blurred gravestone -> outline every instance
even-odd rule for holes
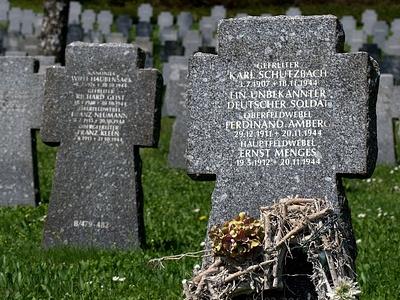
[[[103,10],[102,12],[101,10],[97,16],[97,20],[98,28],[101,33],[105,35],[108,35],[111,31],[111,27],[113,23],[113,16],[111,12],[109,11]]]
[[[143,205],[141,182],[141,162],[139,154],[139,147],[153,147],[157,145],[159,130],[159,108],[161,77],[156,69],[142,69],[144,56],[142,52],[132,45],[126,44],[87,44],[78,42],[68,45],[66,56],[66,67],[55,67],[48,69],[46,75],[45,98],[41,135],[44,142],[54,145],[59,145],[51,197],[44,232],[44,247],[50,247],[67,245],[71,246],[105,248],[121,248],[126,249],[140,246],[144,240]]]
[[[89,9],[85,9],[81,15],[81,23],[84,33],[86,34],[93,30],[94,28],[94,24],[96,20],[96,14],[93,10]]]
[[[392,22],[391,23],[391,30],[394,36],[395,35],[399,35],[400,33],[400,18],[394,18]]]
[[[259,217],[260,209],[290,195],[308,198],[320,198],[330,202],[336,211],[341,211],[339,230],[343,241],[334,251],[344,251],[350,265],[344,267],[340,276],[355,280],[353,265],[355,242],[352,234],[350,216],[341,182],[343,176],[371,176],[377,155],[375,109],[378,80],[378,66],[366,53],[340,53],[343,49],[343,33],[336,17],[332,16],[295,17],[279,16],[266,18],[252,17],[224,20],[218,27],[218,55],[196,54],[189,64],[188,113],[189,133],[187,150],[188,172],[194,176],[205,175],[216,175],[216,183],[212,198],[212,207],[208,227],[228,221],[242,212],[254,217]],[[290,270],[277,275],[277,280],[282,283],[283,289],[275,291],[274,299],[320,299],[327,296],[323,289],[315,288],[309,276],[311,268],[305,259],[295,257],[287,267],[283,258],[283,270]],[[294,73],[315,83],[311,89],[295,82]],[[314,283],[319,284],[324,277],[314,277]]]
[[[373,28],[376,22],[378,17],[376,11],[371,9],[367,9],[363,12],[362,16],[362,20],[363,28],[364,32],[368,35],[371,35],[373,31]]]
[[[193,17],[191,13],[189,12],[180,12],[177,18],[178,32],[180,38],[182,39],[191,28],[193,24]]]
[[[211,16],[216,24],[219,21],[223,19],[226,18],[226,8],[222,5],[215,5],[211,10]]]
[[[31,10],[23,10],[22,15],[21,29],[21,33],[26,36],[32,36],[34,33],[34,27],[35,15],[33,11]]]
[[[189,30],[185,35],[182,43],[185,49],[184,55],[188,57],[189,56],[193,55],[193,53],[197,52],[199,48],[200,48],[202,44],[202,40],[200,35],[198,31],[196,30]]]
[[[39,36],[41,33],[42,26],[43,22],[43,14],[41,13],[37,13],[35,16],[33,25],[34,29],[34,34],[35,36]]]
[[[384,48],[383,49],[386,55],[395,56],[400,56],[400,33],[396,33],[396,34],[391,35],[386,41],[384,44]]]
[[[211,17],[202,17],[199,24],[202,37],[203,44],[206,46],[210,46],[214,37],[214,33],[216,29],[216,21]]]
[[[377,44],[380,47],[378,48],[383,48],[384,46],[384,44],[389,32],[389,28],[388,24],[384,21],[377,21],[374,25],[372,29],[373,41],[373,43]]]
[[[394,165],[396,164],[394,128],[394,121],[400,119],[400,86],[395,86],[394,83],[392,74],[381,74],[379,87],[377,107],[377,116],[378,158],[378,162],[383,164]]]
[[[68,25],[67,42],[67,44],[78,41],[82,41],[84,37],[84,32],[82,27],[78,24]]]
[[[9,17],[8,32],[19,33],[20,33],[23,14],[22,10],[20,8],[16,8],[14,7],[10,9],[8,17]]]
[[[70,2],[69,11],[68,23],[69,25],[76,24],[80,24],[80,16],[82,11],[82,7],[80,3],[77,1],[72,1]]]
[[[46,71],[46,68],[57,65],[55,61],[55,56],[35,56],[34,58],[38,60],[39,62],[39,68],[38,73],[41,74],[45,75]]]
[[[127,38],[129,37],[129,33],[132,27],[132,20],[130,16],[126,15],[119,15],[116,20],[116,26],[118,31],[120,32]]]
[[[363,46],[358,50],[361,51],[366,52],[379,63],[381,62],[381,51],[377,44],[363,44]]]
[[[139,37],[146,37],[151,38],[152,34],[152,27],[151,23],[147,22],[140,21],[136,26],[136,36]]]
[[[400,85],[400,57],[399,55],[395,56],[389,55],[385,55],[383,58],[381,66],[381,72],[384,73],[388,73],[393,75],[395,85]]]
[[[118,32],[113,32],[105,36],[105,42],[108,43],[127,43],[127,39],[122,33]]]
[[[39,189],[37,173],[35,129],[39,129],[41,122],[41,113],[43,94],[44,76],[35,74],[38,66],[33,58],[25,57],[2,57],[0,61],[0,118],[1,122],[0,147],[0,205],[35,205],[39,200]]]
[[[173,26],[174,22],[174,20],[173,15],[169,12],[164,12],[166,11],[162,12],[158,15],[157,21],[158,27],[159,25],[160,32],[165,28],[169,28]]]
[[[3,22],[8,21],[8,12],[10,8],[10,4],[8,0],[0,0],[0,22]]]
[[[177,70],[177,72],[173,71],[170,75],[167,87],[165,100],[168,112],[170,117],[175,117],[175,121],[173,127],[170,142],[168,157],[168,162],[171,167],[175,168],[186,169],[186,158],[185,154],[187,141],[187,117],[186,106],[187,74],[187,70]]]
[[[352,52],[358,52],[359,50],[362,46],[367,41],[367,37],[364,31],[362,30],[356,30],[352,32],[351,39],[348,44],[350,45],[351,51]]]
[[[144,3],[146,4],[141,4],[138,8],[138,12],[139,22],[146,22],[150,23],[152,15],[153,15],[153,9],[151,5],[152,4]]]
[[[289,7],[287,11],[286,10],[286,15],[289,16],[301,16],[302,14],[301,10],[297,7]]]
[[[345,33],[345,40],[348,45],[353,33],[356,29],[356,19],[352,16],[344,15],[341,19],[342,26]]]

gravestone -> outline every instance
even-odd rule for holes
[[[177,70],[177,72],[172,72],[169,78],[169,82],[166,89],[165,104],[167,106],[168,116],[175,117],[175,121],[173,125],[169,148],[168,161],[170,167],[175,168],[186,169],[186,157],[185,155],[187,139],[187,119],[186,106],[187,74],[187,70]]]
[[[71,1],[69,7],[69,12],[68,23],[69,25],[76,24],[80,24],[80,16],[82,11],[82,7],[80,3],[77,1]]]
[[[106,43],[127,43],[127,39],[122,33],[118,32],[113,32],[105,36],[105,39]]]
[[[391,30],[394,35],[396,35],[400,34],[400,18],[394,18],[392,22],[391,23]]]
[[[400,34],[394,34],[388,38],[384,44],[384,49],[385,54],[395,56],[400,56]]]
[[[200,35],[198,31],[196,30],[189,30],[185,35],[183,39],[182,43],[185,49],[184,55],[188,57],[189,56],[193,55],[193,53],[197,52],[199,48],[200,48],[202,44],[202,40]]]
[[[9,0],[3,1],[4,0],[0,1],[0,22],[3,22],[8,21],[8,12],[10,8],[10,3],[7,1]]]
[[[118,31],[120,32],[127,38],[129,37],[129,33],[132,27],[132,20],[130,16],[126,15],[119,15],[116,20],[116,26]]]
[[[173,41],[167,40],[162,48],[160,52],[160,57],[162,62],[164,62],[168,61],[168,58],[172,56],[180,56],[184,55],[184,49],[181,44],[177,41]]]
[[[39,36],[41,34],[41,30],[43,21],[43,14],[41,13],[37,13],[35,16],[33,25],[34,27],[34,34],[35,36]]]
[[[81,16],[81,24],[85,34],[88,33],[94,29],[94,24],[96,20],[96,14],[93,10],[89,9],[85,9],[87,10],[84,10]]]
[[[87,44],[78,42],[68,45],[66,52],[66,67],[54,67],[47,70],[46,77],[43,123],[41,132],[43,141],[51,145],[59,145],[49,209],[44,231],[44,247],[50,247],[64,245],[84,247],[109,248],[121,248],[125,249],[140,246],[144,240],[143,213],[143,204],[141,184],[141,164],[138,147],[153,147],[157,145],[159,129],[159,114],[161,77],[156,69],[142,69],[145,54],[131,44]]]
[[[56,64],[55,59],[56,61],[55,56],[35,56],[34,58],[38,60],[39,62],[39,68],[38,73],[41,74],[45,75],[46,73],[46,68],[56,65],[59,65],[58,63]]]
[[[8,15],[9,19],[8,30],[9,33],[19,33],[21,29],[22,16],[23,14],[22,10],[19,8],[18,8],[15,7],[11,8]]]
[[[352,32],[351,39],[348,44],[350,45],[351,51],[352,52],[358,52],[359,50],[362,46],[367,41],[367,37],[364,31],[362,30],[356,30]]]
[[[188,173],[198,178],[216,176],[216,183],[212,198],[212,208],[209,219],[209,227],[230,220],[242,211],[253,217],[259,217],[260,209],[290,195],[311,198],[325,199],[343,213],[344,247],[353,258],[355,245],[341,178],[347,176],[370,176],[374,168],[377,153],[375,108],[378,79],[378,67],[366,53],[336,53],[343,50],[343,32],[336,17],[331,16],[294,17],[279,16],[275,17],[251,17],[225,20],[218,26],[218,55],[195,54],[189,65],[188,112],[189,132],[187,149]],[[315,289],[305,271],[299,266],[295,272],[283,276],[284,288],[275,299],[316,299]],[[351,270],[347,270],[351,279],[355,277]]]
[[[41,110],[43,95],[44,77],[36,73],[38,66],[36,61],[30,57],[0,57],[0,118],[1,122],[0,147],[0,205],[34,205],[39,202],[39,189],[37,171],[35,130],[39,129],[41,122]]]
[[[160,32],[165,28],[169,28],[173,26],[174,20],[173,15],[169,12],[164,12],[166,11],[162,12],[158,15],[157,21],[158,27],[159,25]]]
[[[78,41],[82,41],[84,37],[84,32],[82,27],[78,24],[73,24],[68,26],[67,40],[67,44]]]
[[[366,43],[368,44],[363,44],[363,45],[359,50],[359,51],[366,52],[374,59],[379,63],[381,62],[381,51],[377,44],[370,44]]]
[[[36,56],[40,54],[40,40],[38,37],[34,36],[27,36],[22,40],[21,45],[21,50],[25,51],[30,56]]]
[[[374,25],[377,21],[378,17],[376,11],[372,9],[367,9],[363,12],[362,16],[362,20],[363,28],[364,32],[368,35],[370,35],[372,34],[372,30]]]
[[[178,31],[171,27],[166,27],[168,28],[163,28],[160,32],[160,41],[161,45],[165,45],[165,42],[168,41],[178,41]]]
[[[151,23],[147,22],[140,21],[136,26],[136,36],[139,37],[149,37],[149,39],[152,35],[152,27]]]
[[[372,29],[373,41],[373,43],[377,44],[380,48],[383,48],[384,44],[389,32],[389,28],[388,24],[384,21],[377,21],[374,25]]]
[[[210,46],[214,37],[214,33],[216,28],[216,21],[211,17],[202,17],[199,23],[201,35],[202,35],[203,44],[206,46]]]
[[[289,16],[301,16],[302,14],[301,10],[297,7],[289,7],[287,11],[286,10],[286,15]]]
[[[348,45],[351,40],[352,35],[353,33],[356,29],[356,19],[352,16],[344,15],[341,19],[342,26],[345,33],[345,41]]]
[[[32,36],[34,32],[34,27],[35,15],[33,11],[31,10],[23,10],[22,16],[21,29],[21,33],[26,36]]]
[[[183,11],[184,12],[180,12],[177,18],[178,32],[180,38],[182,39],[191,28],[193,24],[193,17],[191,13]]]
[[[400,56],[396,56],[386,55],[383,58],[381,66],[381,72],[384,73],[389,73],[393,75],[395,85],[400,85]]]
[[[152,4],[144,3],[146,4],[141,4],[138,8],[138,12],[139,22],[145,22],[150,23],[152,15],[153,15],[153,9],[151,5]]]
[[[97,20],[98,28],[101,33],[105,35],[107,35],[111,33],[111,27],[113,23],[113,16],[111,12],[109,11],[103,10],[102,12],[101,10],[97,16]]]
[[[392,74],[381,74],[380,78],[377,107],[377,115],[378,159],[378,163],[392,165],[396,165],[395,144],[395,134],[394,121],[400,119],[400,86],[395,86],[393,76]]]
[[[226,8],[222,5],[215,5],[211,10],[211,17],[214,19],[215,23],[219,23],[217,22],[223,19],[226,18]]]

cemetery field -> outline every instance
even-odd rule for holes
[[[21,207],[0,209],[0,299],[181,299],[181,279],[192,277],[190,272],[199,259],[186,259],[179,261],[164,262],[164,268],[156,268],[148,264],[149,259],[163,256],[201,250],[201,243],[205,235],[211,194],[213,183],[192,181],[184,172],[170,169],[166,164],[172,120],[164,118],[162,122],[162,133],[158,149],[142,149],[143,169],[143,182],[147,244],[143,250],[133,251],[117,251],[113,252],[88,250],[60,249],[45,251],[41,249],[42,231],[48,204],[42,204],[35,208]],[[371,180],[346,180],[345,185],[352,210],[352,217],[359,250],[357,267],[364,300],[400,299],[399,292],[398,270],[400,258],[400,168],[385,167],[379,166]],[[43,144],[38,140],[42,202],[48,202],[54,158],[54,150]]]

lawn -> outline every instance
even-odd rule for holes
[[[0,208],[0,299],[181,299],[181,280],[190,277],[192,268],[200,260],[192,259],[165,263],[165,268],[155,268],[147,263],[151,258],[199,250],[206,231],[207,218],[213,183],[192,181],[184,172],[168,168],[166,162],[172,119],[164,119],[162,123],[162,133],[158,149],[142,149],[147,246],[143,250],[131,251],[104,251],[69,249],[59,249],[46,251],[41,248],[42,231],[47,209],[46,203],[50,193],[52,169],[54,164],[54,150],[38,141],[41,190],[44,204],[34,208]],[[399,299],[400,284],[398,280],[400,255],[400,207],[398,203],[400,194],[400,168],[378,167],[372,179],[365,180],[346,180],[345,185],[350,202],[359,251],[357,266],[364,299],[376,300],[381,299]]]

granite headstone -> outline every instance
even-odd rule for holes
[[[51,145],[59,145],[50,203],[44,231],[44,247],[50,247],[64,245],[101,248],[119,248],[126,249],[140,246],[144,239],[142,190],[141,185],[141,162],[139,154],[139,147],[153,147],[157,145],[159,130],[159,122],[160,88],[163,80],[156,69],[142,69],[144,62],[144,52],[130,44],[89,44],[78,42],[68,45],[66,53],[66,67],[55,67],[47,69],[46,78],[43,123],[41,132],[43,141]]]
[[[35,130],[39,129],[41,122],[41,109],[43,98],[44,79],[43,75],[37,74],[38,64],[32,57],[0,57],[0,118],[1,122],[0,147],[0,205],[34,205],[38,203],[39,199],[39,189],[37,171]]]
[[[212,198],[212,207],[209,219],[209,226],[222,223],[243,212],[259,218],[261,208],[289,195],[327,199],[338,211],[347,212],[347,204],[341,184],[341,178],[347,176],[369,176],[374,168],[377,154],[375,109],[378,80],[378,65],[365,53],[337,53],[343,51],[344,35],[336,16],[293,17],[278,16],[274,17],[249,17],[225,20],[218,24],[218,55],[196,53],[189,63],[188,116],[189,131],[187,150],[188,172],[198,178],[205,176],[216,176],[216,183]],[[315,289],[305,271],[300,267],[295,272],[284,275],[283,280],[284,288],[276,299],[316,299]],[[353,257],[355,245],[348,213],[344,214],[343,221],[346,244]],[[350,277],[355,275],[349,270]]]

